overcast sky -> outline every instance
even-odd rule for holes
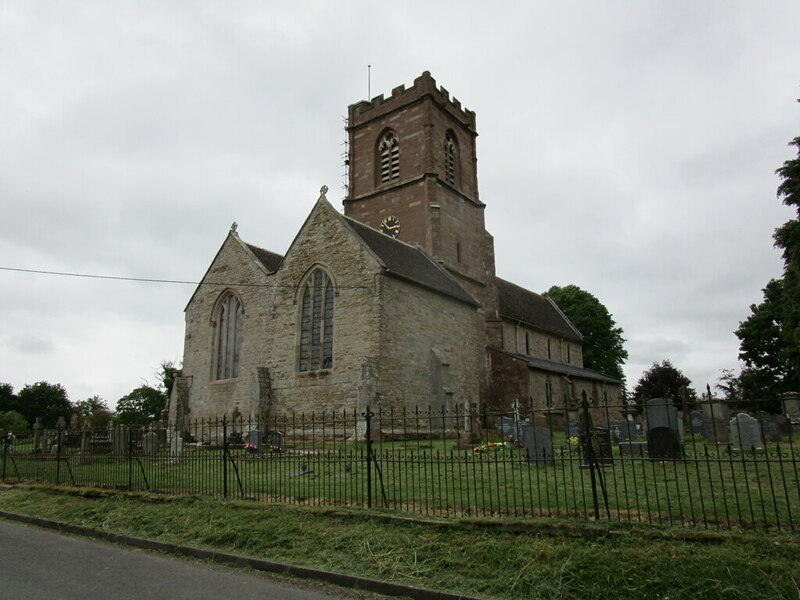
[[[330,201],[342,208],[344,117],[348,105],[368,97],[367,64],[371,64],[371,96],[411,83],[425,69],[477,116],[480,199],[486,203],[486,227],[495,237],[497,275],[541,293],[553,285],[575,284],[597,296],[624,330],[630,358],[625,368],[630,389],[652,362],[670,359],[701,390],[726,368],[738,370],[736,327],[783,267],[770,235],[793,214],[776,199],[777,167],[794,156],[787,142],[800,133],[800,2],[687,1],[413,2],[120,2],[3,1],[0,5],[0,267],[156,279],[199,281],[235,220],[243,240],[283,254],[326,183]],[[0,380],[19,388],[41,380],[63,384],[74,402],[98,394],[112,404],[144,381],[153,382],[160,361],[182,362],[184,309],[194,286],[65,277],[0,270]]]

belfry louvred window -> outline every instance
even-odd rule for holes
[[[243,309],[237,296],[231,292],[227,292],[218,305],[216,317],[217,329],[216,342],[215,379],[219,380],[235,378],[239,377],[240,364],[241,330],[243,315]]]
[[[378,151],[380,163],[380,183],[387,182],[393,179],[399,178],[399,145],[398,140],[393,131],[387,131],[381,137],[378,147]]]
[[[327,273],[321,269],[316,269],[307,279],[301,290],[300,338],[298,368],[300,372],[332,368],[334,292],[333,284]]]
[[[445,179],[449,184],[454,185],[456,184],[457,154],[457,149],[455,139],[452,133],[448,132],[446,135],[444,145]]]

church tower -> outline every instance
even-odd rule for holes
[[[351,105],[348,110],[349,162],[348,196],[344,201],[345,215],[412,245],[419,245],[433,256],[469,291],[480,301],[485,318],[492,323],[497,320],[497,294],[494,283],[495,273],[493,237],[485,230],[484,207],[478,195],[475,113],[465,108],[443,88],[437,88],[435,81],[426,70],[408,90],[402,85],[394,89],[389,98],[381,96]]]

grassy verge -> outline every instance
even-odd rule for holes
[[[117,493],[91,489],[18,486],[0,490],[0,510],[41,517],[133,536],[265,558],[269,560],[489,598],[516,599],[589,599],[593,598],[680,599],[708,598],[745,599],[800,598],[800,536],[732,533],[687,535],[684,529],[672,535],[664,530],[580,528],[566,522],[550,520],[516,522],[447,520],[419,522],[390,518],[380,513],[227,501],[202,497],[180,497]]]

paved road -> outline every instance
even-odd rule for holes
[[[0,599],[51,600],[119,600],[146,599],[191,600],[333,600],[337,598],[376,598],[380,597],[327,588],[327,594],[311,589],[309,585],[280,581],[271,576],[243,572],[220,566],[192,562],[159,554],[76,537],[0,520]]]

